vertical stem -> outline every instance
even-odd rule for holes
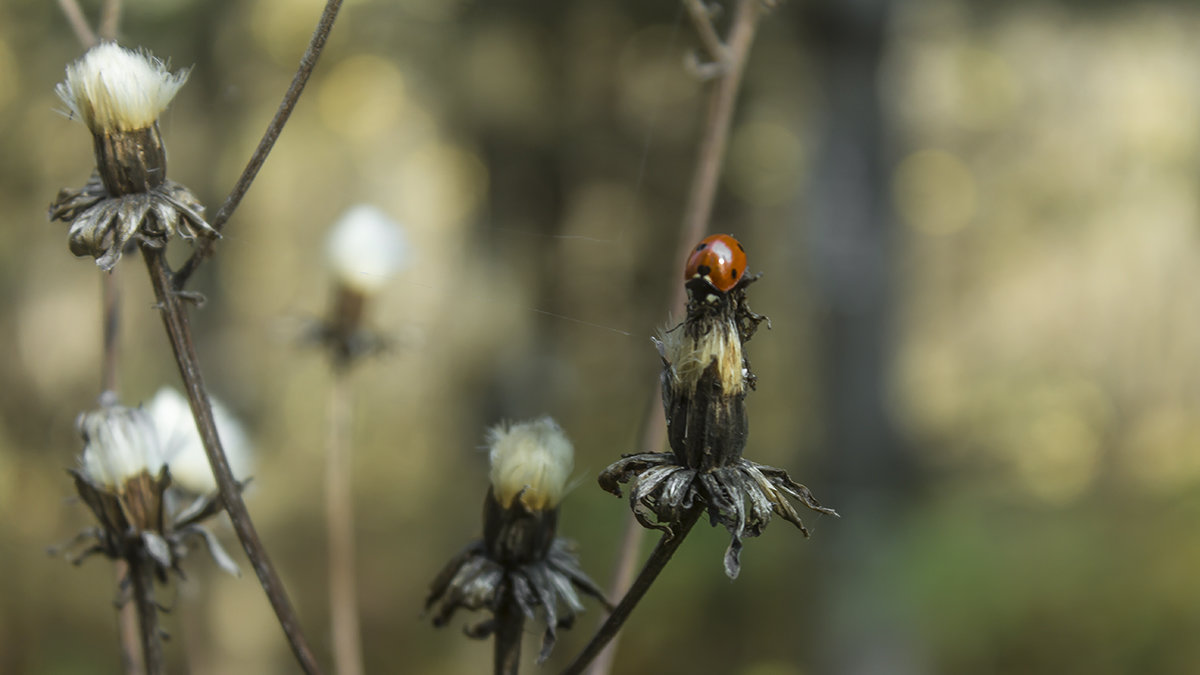
[[[142,650],[147,675],[161,675],[164,671],[163,655],[157,620],[157,608],[153,595],[153,566],[144,558],[142,550],[138,549],[126,559],[139,626]]]
[[[196,423],[222,499],[233,526],[288,640],[294,655],[304,672],[310,675],[321,672],[306,640],[294,609],[253,524],[220,442],[191,334],[190,326],[184,306],[172,286],[171,273],[167,266],[161,249],[143,247],[142,251],[168,335]]]
[[[103,40],[112,41],[116,40],[119,24],[121,14],[122,4],[121,0],[105,0],[98,29],[99,38]]]
[[[335,366],[330,392],[326,482],[326,508],[329,555],[330,601],[333,647],[335,670],[339,675],[362,675],[363,669],[355,564],[355,543],[352,493],[351,428],[353,409],[348,368]]]
[[[117,348],[120,322],[120,296],[114,273],[101,274],[102,306],[102,337],[101,390],[105,392],[116,392],[118,384],[118,352]],[[125,603],[120,609],[118,615],[118,630],[121,644],[123,672],[127,675],[140,675],[144,672],[138,628],[137,608],[131,603]],[[123,560],[116,560],[114,574],[119,583],[129,574],[128,564]]]
[[[142,642],[139,632],[138,610],[134,603],[127,603],[122,604],[118,612],[118,628],[121,650],[122,670],[127,675],[141,675],[145,674],[142,650]],[[122,583],[131,573],[129,566],[123,559],[117,559],[115,563],[114,570],[118,584]]]
[[[102,274],[102,337],[103,351],[101,369],[101,391],[116,391],[118,383],[117,372],[120,316],[120,293],[114,273]]]
[[[708,113],[681,231],[680,254],[677,258],[681,265],[688,253],[709,227],[719,179],[721,174],[734,110],[748,57],[762,13],[761,0],[739,0],[726,48],[725,71],[716,81],[709,99]],[[674,311],[682,312],[686,298],[684,285],[678,284],[672,305]]]
[[[494,675],[518,675],[519,671],[521,647],[525,617],[513,599],[511,589],[506,589],[503,600],[495,613],[496,630],[494,634]]]
[[[707,115],[680,233],[678,262],[685,261],[691,249],[709,228],[735,107],[749,54],[763,10],[760,0],[739,0],[727,44],[721,43],[708,19],[708,12],[697,1],[685,0],[684,4],[696,24],[698,34],[711,56],[719,59],[723,69],[710,94]],[[677,547],[686,533],[695,524],[693,518],[676,536],[672,546],[660,564],[654,560],[668,543],[665,538],[658,545],[638,579],[586,649],[591,651],[598,640],[597,651],[610,641],[614,643],[598,656],[583,652],[566,672],[580,672],[594,656],[591,675],[605,675],[610,671],[615,652],[615,632]],[[633,531],[637,526],[632,517],[622,547],[619,566],[613,585],[614,592],[628,583],[625,568],[632,569],[632,561],[639,539]],[[652,401],[641,447],[644,452],[661,448],[665,436],[665,422],[658,413],[658,403]],[[685,285],[678,284],[668,308],[668,315],[682,315],[686,302]],[[643,582],[652,563],[659,566],[646,581],[646,587],[637,590],[636,585]],[[636,595],[628,605],[625,617],[615,618],[635,591]],[[602,635],[615,620],[611,635]]]
[[[647,560],[643,568],[629,590],[610,614],[597,633],[583,650],[562,673],[562,675],[578,675],[616,635],[637,604],[675,553],[702,513],[702,508],[696,506],[674,525],[675,531],[670,535],[664,534]]]
[[[97,44],[97,37],[90,27],[77,0],[59,0],[59,6],[81,45],[86,49]]]

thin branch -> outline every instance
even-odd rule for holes
[[[98,41],[97,36],[92,30],[77,0],[59,0],[59,6],[81,45],[86,49],[95,45]]]
[[[495,613],[494,618],[496,629],[494,635],[494,675],[518,675],[525,617],[512,596],[511,588],[504,593],[504,598]]]
[[[618,561],[609,590],[609,597],[621,597],[628,591],[635,574],[639,550],[644,536],[645,530],[633,515],[629,514],[626,519],[626,526],[618,556]],[[639,452],[652,452],[662,448],[666,438],[666,426],[658,396],[652,396],[647,414],[640,445],[636,446]],[[589,675],[608,675],[611,671],[620,636],[615,636],[596,658],[588,671]],[[604,619],[599,624],[603,625]]]
[[[98,30],[101,40],[116,41],[122,8],[122,4],[121,0],[106,0],[103,8]]]
[[[719,179],[721,174],[734,110],[749,54],[763,10],[759,0],[740,0],[730,31],[728,44],[722,42],[711,22],[711,13],[701,0],[682,0],[708,53],[721,67],[709,98],[708,112],[684,218],[681,224],[678,261],[683,261],[709,228]],[[566,672],[580,672],[594,656],[595,662],[590,671],[591,675],[608,675],[615,653],[615,633],[625,618],[614,612],[605,622],[592,642]],[[644,451],[661,448],[665,438],[665,422],[659,413],[657,401],[652,401],[640,448]],[[686,292],[683,284],[678,284],[668,308],[668,315],[680,316],[686,305]],[[620,556],[622,568],[632,559],[639,539],[627,531]],[[618,612],[647,574],[644,569],[618,607]],[[620,567],[612,588],[615,594],[626,583]],[[677,535],[676,548],[694,523],[694,519]],[[665,543],[661,542],[647,563],[647,569]],[[614,644],[597,657],[596,653],[611,639]],[[643,587],[628,608],[645,592]],[[604,631],[611,631],[612,635],[604,636]],[[657,575],[656,570],[646,585]],[[599,639],[599,647],[592,648]]]
[[[144,559],[144,554],[140,548],[126,559],[133,598],[137,613],[143,657],[146,675],[161,675],[164,671],[164,662],[161,639],[159,633],[156,604],[153,595],[153,570],[148,560]]]
[[[309,44],[299,63],[298,69],[279,106],[276,113],[234,187],[218,211],[211,224],[217,231],[221,231],[252,184],[288,120],[315,67],[342,5],[342,0],[327,0]],[[174,288],[181,289],[202,261],[211,254],[213,240],[205,239],[176,273],[173,282]]]
[[[600,629],[583,650],[562,673],[562,675],[578,675],[616,635],[637,604],[645,594],[674,554],[697,521],[703,510],[699,507],[694,507],[677,523],[673,524],[674,534],[664,534],[647,560],[642,570],[618,605],[614,609]]]
[[[726,72],[715,82],[709,101],[707,119],[683,221],[678,260],[683,261],[694,244],[702,238],[710,225],[712,210],[723,165],[735,105],[742,81],[747,59],[762,13],[761,0],[739,0],[727,44],[728,58]],[[675,313],[681,313],[686,301],[684,285],[678,284],[672,305]]]
[[[102,337],[103,351],[101,367],[101,391],[116,391],[118,383],[117,373],[120,318],[120,290],[116,282],[115,273],[102,274]]]
[[[711,21],[711,12],[702,0],[683,0],[684,4],[693,23],[701,43],[711,59],[723,67],[728,63],[729,51],[720,38]]]
[[[139,627],[138,609],[135,603],[125,602],[118,611],[118,627],[121,649],[122,671],[127,675],[143,675],[145,671]],[[123,584],[130,572],[128,564],[122,559],[115,560],[114,571],[118,585]]]
[[[189,320],[182,300],[173,289],[171,273],[165,261],[164,250],[145,246],[142,250],[157,300],[196,423],[222,499],[234,528],[287,638],[294,654],[304,672],[310,675],[322,673],[303,634],[300,623],[283,586],[259,538],[232,473],[220,442],[192,338]]]
[[[334,665],[338,675],[362,675],[363,665],[356,582],[354,520],[352,494],[351,423],[353,410],[348,368],[335,368],[329,399],[329,434],[327,454],[326,489],[326,510],[328,537],[331,624]]]

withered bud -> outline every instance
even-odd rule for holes
[[[112,42],[105,42],[91,49],[79,60],[67,67],[65,81],[57,86],[56,91],[74,117],[82,120],[93,134],[98,173],[109,195],[116,196],[147,192],[162,185],[166,179],[166,154],[156,121],[188,78],[188,70],[170,73],[162,63],[148,54],[125,49]]]
[[[464,630],[469,637],[484,638],[492,635],[505,612],[516,611],[531,621],[540,613],[546,626],[538,662],[544,661],[552,651],[559,628],[569,628],[583,607],[578,593],[594,596],[611,610],[600,589],[582,572],[571,544],[555,536],[560,504],[573,463],[573,448],[557,424],[549,416],[528,422],[498,425],[487,433],[492,463],[492,483],[484,503],[484,538],[471,544],[447,564],[432,584],[425,609],[437,608],[433,621],[435,626],[445,626],[458,609],[487,610],[494,616]]]

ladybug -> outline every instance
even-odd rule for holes
[[[729,292],[746,273],[747,259],[744,249],[738,240],[728,234],[716,234],[703,239],[695,248],[687,260],[684,273],[684,279],[704,278],[715,288],[722,292]]]

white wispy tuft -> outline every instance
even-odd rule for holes
[[[573,468],[573,446],[555,421],[548,416],[531,421],[513,424],[501,424],[489,430],[487,440],[490,448],[491,480],[496,500],[507,509],[519,493],[522,503],[530,510],[543,510],[556,507],[561,501],[569,475]]]
[[[172,74],[161,61],[148,54],[123,48],[112,42],[105,42],[91,49],[66,69],[66,80],[56,86],[56,92],[67,106],[71,116],[83,120],[93,133],[144,129],[152,126],[189,77],[189,70],[185,69]]]
[[[173,388],[163,387],[145,407],[161,441],[163,458],[170,470],[174,485],[197,495],[209,494],[218,490],[188,402],[185,397]],[[248,439],[241,425],[218,400],[210,398],[217,430],[233,475],[237,480],[245,480],[251,472],[253,463]]]
[[[77,424],[85,440],[85,446],[80,462],[82,471],[91,481],[109,488],[119,488],[128,480],[145,471],[152,476],[157,476],[164,464],[160,443],[153,424],[147,414],[139,409],[115,405],[80,415]]]
[[[365,204],[350,207],[332,228],[327,244],[327,255],[330,268],[339,283],[365,294],[376,292],[408,261],[408,247],[400,226],[377,207]]]

